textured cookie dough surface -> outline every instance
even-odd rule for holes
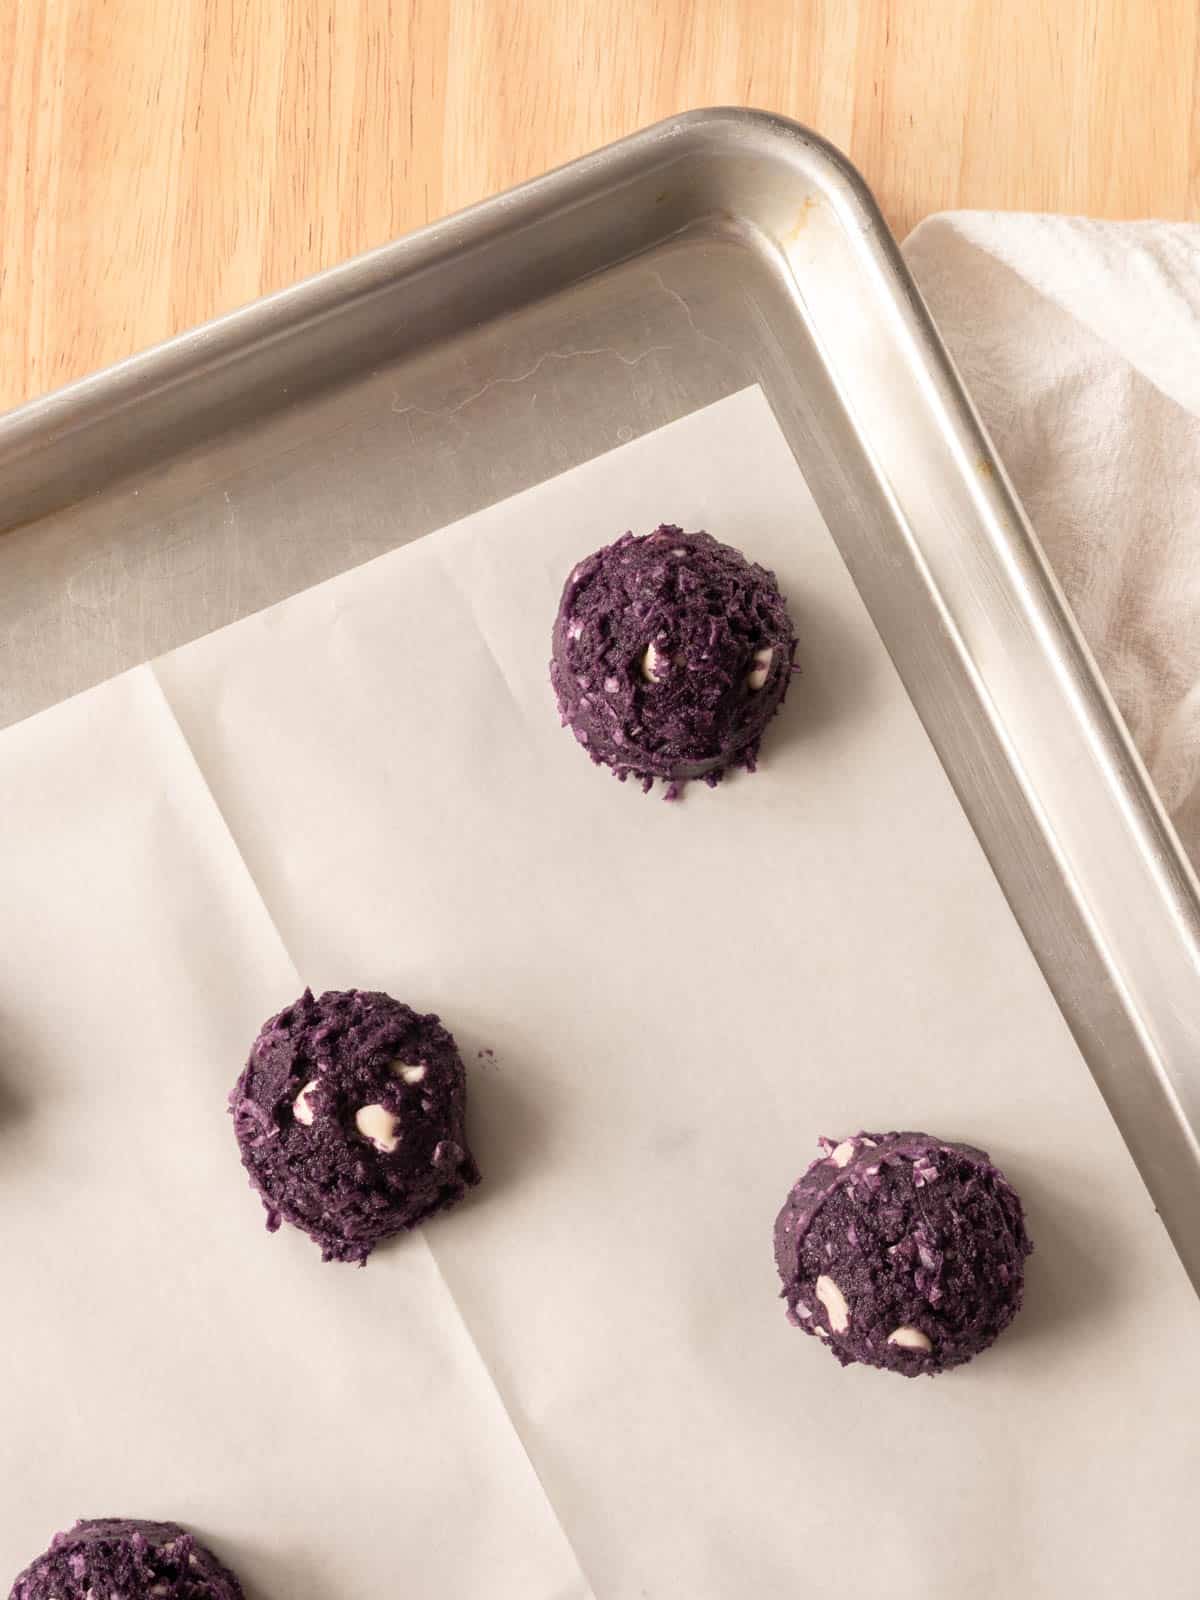
[[[434,1015],[422,1015],[382,992],[329,991],[316,998],[309,991],[263,1026],[229,1100],[242,1161],[267,1210],[267,1228],[275,1230],[283,1219],[304,1230],[320,1245],[325,1260],[363,1263],[377,1243],[458,1201],[480,1178],[465,1137],[465,1072],[453,1038]]]
[[[968,1361],[992,1343],[1021,1307],[1025,1258],[1032,1250],[1019,1197],[983,1151],[916,1133],[859,1134],[838,1144],[823,1139],[821,1156],[795,1184],[775,1224],[775,1255],[790,1321],[825,1343],[843,1366],[857,1361],[912,1376],[937,1373]]]
[[[671,799],[685,780],[701,777],[712,786],[730,766],[753,770],[761,736],[783,700],[793,671],[796,637],[774,575],[704,532],[688,533],[668,524],[640,538],[629,533],[578,563],[566,581],[553,630],[551,678],[563,722],[596,763],[607,765],[622,780],[633,775],[648,790],[656,778],[666,780]]]
[[[79,1521],[71,1531],[57,1534],[46,1552],[37,1558],[14,1582],[9,1600],[134,1600],[243,1600],[243,1591],[236,1577],[190,1534],[176,1524],[116,1518]]]

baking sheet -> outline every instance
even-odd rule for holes
[[[198,643],[0,738],[0,781],[12,826],[0,870],[15,940],[0,992],[5,1024],[1,1269],[13,1306],[1,1461],[13,1496],[0,1554],[12,1570],[75,1513],[174,1514],[197,1525],[268,1594],[573,1596],[1036,1595],[1187,1592],[1189,1483],[1200,1464],[1200,1310],[763,400],[753,389]],[[353,1273],[322,1265],[307,1239],[263,1234],[219,1103],[260,1020],[299,986],[378,985],[444,1015],[472,1065],[472,1129],[486,1184],[461,1209]],[[800,626],[803,675],[769,737],[762,771],[668,807],[595,771],[557,723],[546,675],[549,623],[565,570],[602,539],[667,518],[706,527],[777,570]],[[1035,1242],[1026,1312],[975,1367],[927,1384],[837,1366],[786,1324],[775,1296],[770,1223],[817,1137],[863,1126],[919,1125],[990,1148],[1027,1198]]]

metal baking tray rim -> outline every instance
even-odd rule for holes
[[[783,118],[737,107],[686,113],[0,416],[1,535],[120,478],[147,451],[167,451],[188,416],[207,403],[218,428],[222,409],[203,389],[212,376],[276,347],[282,363],[321,365],[327,379],[362,356],[353,311],[402,286],[427,313],[396,325],[394,352],[428,347],[454,325],[483,324],[719,218],[753,233],[772,260],[861,444],[892,539],[903,547],[979,720],[966,731],[960,705],[922,659],[922,640],[880,622],[889,600],[868,548],[846,557],[938,752],[1195,1283],[1200,1284],[1200,898],[1194,874],[874,200],[852,165],[819,136]],[[1051,875],[1067,890],[1069,908],[1046,891]]]

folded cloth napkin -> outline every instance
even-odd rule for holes
[[[1112,224],[1065,217],[965,212],[931,217],[912,232],[902,250],[1013,482],[1150,773],[1192,859],[1200,864],[1200,226],[1156,222]]]

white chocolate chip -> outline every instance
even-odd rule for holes
[[[667,658],[660,654],[653,642],[651,641],[643,655],[640,668],[642,677],[647,681],[656,683],[660,681],[660,670],[666,663]]]
[[[425,1078],[427,1069],[424,1064],[408,1064],[397,1060],[393,1065],[392,1070],[397,1075],[407,1084],[412,1085],[419,1083]]]
[[[313,1078],[300,1091],[293,1102],[293,1113],[295,1120],[305,1126],[311,1126],[314,1119],[314,1112],[308,1097],[317,1085],[317,1080]]]
[[[834,1280],[827,1275],[822,1274],[816,1279],[815,1289],[816,1295],[826,1309],[832,1329],[837,1333],[845,1332],[849,1325],[849,1306],[842,1292]]]
[[[361,1108],[356,1112],[355,1123],[358,1131],[383,1153],[391,1153],[399,1146],[398,1121],[386,1108],[379,1104],[372,1104]]]
[[[925,1333],[918,1329],[910,1326],[899,1326],[888,1336],[887,1343],[896,1345],[905,1349],[928,1352],[932,1349],[932,1343]]]
[[[755,651],[753,659],[754,664],[747,677],[747,683],[750,690],[756,692],[764,686],[769,675],[774,652],[773,648],[769,647]]]
[[[838,1144],[830,1153],[828,1159],[839,1168],[844,1168],[852,1158],[855,1150],[855,1143],[853,1139],[847,1139]]]

